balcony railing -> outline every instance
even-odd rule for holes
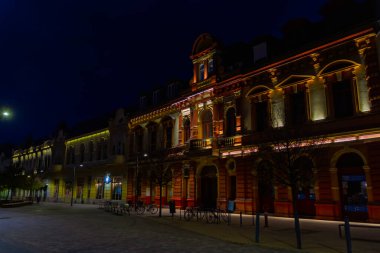
[[[189,150],[195,150],[208,149],[212,148],[212,138],[208,138],[210,139],[196,139],[190,140],[189,145]]]

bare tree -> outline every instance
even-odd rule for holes
[[[297,202],[299,188],[300,189],[313,186],[314,178],[312,173],[306,168],[304,163],[299,162],[299,158],[306,156],[311,159],[315,158],[318,153],[320,153],[321,148],[325,142],[325,137],[313,135],[311,131],[303,126],[292,126],[288,124],[279,124],[276,121],[272,128],[268,128],[263,136],[263,142],[258,145],[258,149],[257,156],[268,161],[267,166],[272,167],[274,183],[281,186],[290,187],[291,191],[293,212],[294,214],[294,226],[296,235],[297,247],[300,250],[302,246],[301,241],[301,232],[299,218],[299,212]],[[282,119],[286,119],[283,115]]]
[[[163,216],[162,215],[162,191],[163,187],[168,186],[180,173],[180,171],[170,168],[171,161],[168,157],[169,151],[166,149],[162,149],[156,151],[149,155],[148,160],[148,174],[150,179],[154,186],[159,186],[159,217]]]

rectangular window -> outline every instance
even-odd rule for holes
[[[150,134],[151,134],[150,139],[150,151],[154,151],[156,150],[157,136],[157,132],[154,130],[152,130]]]
[[[209,59],[208,64],[208,71],[209,75],[213,74],[214,72],[214,68],[215,70],[214,65],[214,61],[213,59]]]
[[[199,81],[203,81],[204,79],[204,64],[200,64],[199,67]]]
[[[167,90],[167,98],[171,99],[177,96],[177,85],[176,83],[172,83],[168,85]]]
[[[159,90],[157,90],[153,92],[153,105],[158,105],[160,101],[158,100],[160,100],[160,96],[159,92],[160,94]]]
[[[351,88],[351,84],[350,80],[346,80],[338,82],[332,84],[332,89],[333,95],[335,118],[341,118],[346,117],[353,116],[353,100]]]
[[[172,127],[167,127],[166,130],[166,140],[165,147],[167,148],[171,148],[172,144]]]
[[[83,198],[83,192],[84,182],[84,178],[78,178],[77,181],[76,197],[76,198],[82,200]]]
[[[299,92],[290,95],[290,110],[292,110],[288,113],[290,114],[290,119],[292,124],[300,124],[305,122],[306,120],[306,112],[305,93],[303,92]]]
[[[103,199],[104,191],[104,186],[103,179],[102,177],[98,177],[96,180],[96,182],[97,182],[95,186],[96,186],[96,199]]]
[[[255,104],[256,110],[255,125],[256,123],[256,131],[261,131],[265,130],[268,125],[268,106],[266,101],[262,102],[260,102]]]
[[[115,200],[121,200],[122,194],[122,182],[121,177],[115,177],[114,179],[113,177],[112,186],[111,184],[112,190],[111,188],[112,194],[112,199]]]
[[[141,96],[143,97],[140,97],[140,110],[145,110],[147,105],[147,98],[145,96]]]

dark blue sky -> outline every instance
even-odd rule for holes
[[[301,0],[284,1],[268,0],[264,1],[240,0],[231,1],[171,0],[167,1],[149,0],[131,1],[123,0],[117,1],[91,0],[87,1],[73,0],[34,1],[30,0],[1,0],[0,5],[0,106],[6,106],[13,109],[13,120],[0,121],[0,143],[9,142],[18,143],[30,134],[35,138],[48,137],[60,121],[65,121],[70,125],[82,120],[94,117],[135,102],[141,92],[166,83],[172,79],[178,78],[186,80],[190,79],[192,70],[189,58],[193,43],[200,33],[209,32],[226,44],[241,41],[249,41],[258,35],[267,34],[281,35],[281,27],[289,18],[306,17],[313,21],[320,20],[319,9],[326,0],[305,1]]]

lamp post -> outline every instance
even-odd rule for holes
[[[72,182],[71,197],[71,206],[73,206],[74,191],[74,187],[76,175],[76,166],[74,166],[73,169],[73,178]],[[83,165],[81,164],[78,166],[83,167]]]
[[[137,207],[138,195],[138,183],[139,179],[138,181],[139,167],[139,153],[137,153],[136,159],[136,163],[135,180],[135,208]],[[148,156],[145,152],[143,156],[146,157]]]

